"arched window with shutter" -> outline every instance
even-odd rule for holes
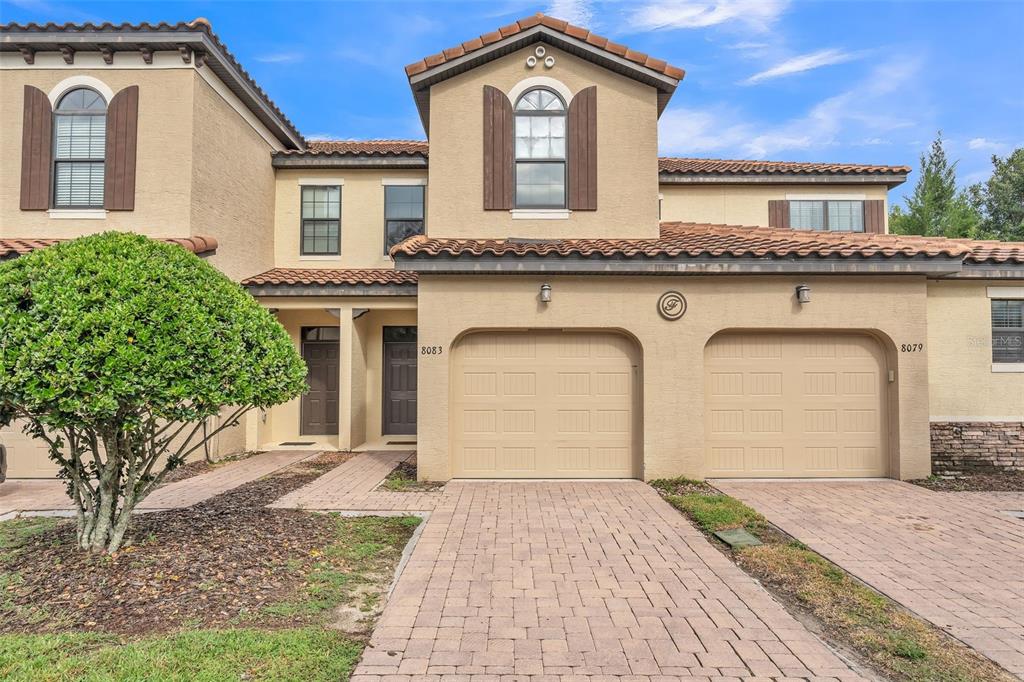
[[[546,88],[535,88],[524,93],[515,104],[515,208],[566,208],[566,107],[561,97],[553,91]]]
[[[53,134],[53,207],[58,208],[102,208],[104,204],[107,109],[107,103],[99,93],[91,88],[77,87],[63,94],[54,111]]]

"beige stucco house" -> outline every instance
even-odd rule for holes
[[[306,140],[235,60],[204,20],[174,25],[6,25],[0,34],[0,258],[10,258],[60,239],[114,228],[174,240],[208,259],[275,312],[308,364],[310,391],[299,400],[248,417],[215,444],[221,453],[260,448],[417,449],[421,478],[895,477],[916,479],[952,462],[1024,461],[1024,245],[887,235],[887,192],[907,179],[907,166],[658,158],[658,119],[685,75],[682,70],[559,20],[538,14],[438,53],[405,68],[428,141],[392,140],[335,142]],[[0,433],[13,478],[54,475],[45,452],[15,429]]]

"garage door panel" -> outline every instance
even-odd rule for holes
[[[883,408],[884,360],[878,344],[870,336],[851,334],[748,334],[731,334],[712,339],[705,352],[705,428],[708,475],[721,477],[880,476],[886,474],[885,417]]]
[[[48,457],[48,448],[44,441],[30,437],[22,431],[24,422],[16,421],[6,428],[0,428],[0,442],[6,449],[8,466],[6,476],[11,479],[18,478],[55,478],[60,468]]]
[[[462,477],[628,477],[636,475],[634,439],[634,358],[631,344],[625,339],[609,333],[559,332],[504,332],[471,334],[460,343],[453,356],[452,436],[453,476]],[[493,384],[497,392],[488,392]]]

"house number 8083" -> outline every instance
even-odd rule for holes
[[[422,355],[441,355],[443,351],[443,346],[421,346],[420,351]]]

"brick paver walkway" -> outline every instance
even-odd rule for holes
[[[870,585],[980,651],[1016,675],[1024,678],[1024,522],[1002,513],[1023,501],[1019,493],[943,493],[896,481],[834,482],[756,482],[716,481],[716,487],[754,507],[776,525]]]
[[[318,451],[269,451],[235,462],[230,462],[211,471],[162,486],[152,493],[137,507],[137,511],[154,511],[189,507],[244,484],[258,479],[297,462],[314,457]],[[24,479],[20,480],[9,480],[0,485],[0,518],[21,513],[61,511],[73,511],[73,506],[66,494],[63,481]]]
[[[13,479],[0,484],[0,521],[22,512],[58,511],[71,510],[71,502],[67,495],[63,481],[54,479]]]
[[[632,680],[773,678],[860,679],[857,675],[653,491],[641,482],[451,482],[447,484],[400,578],[352,680],[358,682],[433,680],[491,681],[508,674],[516,679],[628,679]]]
[[[441,492],[393,492],[376,489],[378,485],[398,464],[411,456],[411,451],[375,451],[361,453],[307,485],[279,499],[269,506],[279,508],[293,508],[326,511],[380,511],[401,512],[430,511],[441,497]]]

